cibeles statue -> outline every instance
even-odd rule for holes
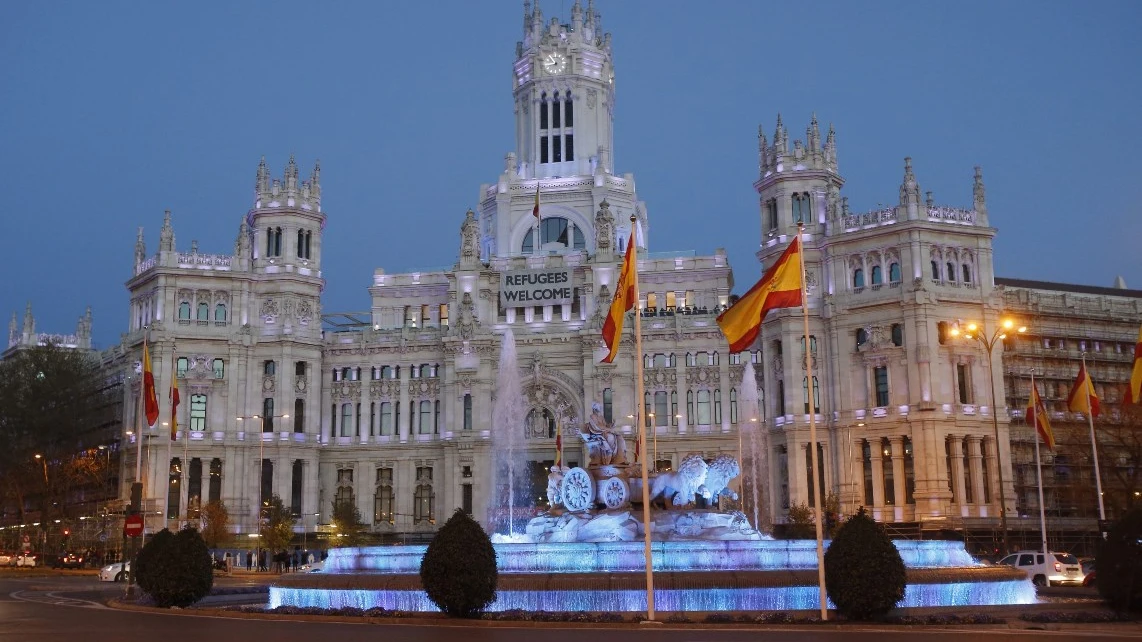
[[[628,463],[625,439],[608,424],[604,416],[603,406],[596,401],[591,407],[591,414],[589,419],[580,430],[580,436],[587,445],[590,465],[619,465]]]

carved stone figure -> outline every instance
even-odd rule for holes
[[[461,242],[460,255],[461,263],[469,263],[477,260],[479,253],[479,226],[473,211],[470,208],[466,213],[465,219],[461,227]]]
[[[470,340],[473,336],[475,332],[475,327],[478,322],[475,315],[474,304],[470,292],[464,292],[461,300],[460,311],[460,319],[457,327],[460,337],[465,340]]]
[[[590,465],[616,465],[628,463],[626,452],[626,445],[624,437],[620,434],[614,431],[612,426],[607,423],[604,417],[603,408],[599,402],[592,403],[590,418],[580,431],[580,436],[587,445]]]
[[[708,473],[708,466],[700,454],[692,454],[686,456],[680,464],[677,471],[660,473],[650,482],[651,486],[649,496],[651,501],[661,495],[665,501],[679,507],[690,504],[695,496],[705,484]]]
[[[613,244],[614,228],[614,218],[609,208],[610,208],[608,201],[604,199],[600,204],[600,209],[596,212],[595,221],[596,252],[601,253],[610,252]]]
[[[699,488],[699,493],[707,497],[712,503],[717,501],[720,495],[724,495],[734,500],[738,500],[738,494],[728,487],[729,482],[740,474],[740,466],[737,459],[727,454],[720,454],[708,466],[704,488]]]
[[[836,221],[840,215],[840,195],[839,190],[836,185],[830,184],[826,196],[826,208],[829,221]]]

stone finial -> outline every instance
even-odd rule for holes
[[[80,317],[77,323],[76,333],[79,347],[83,349],[90,349],[91,345],[92,313],[91,307],[87,305],[84,316]]]
[[[828,168],[835,172],[838,167],[837,162],[836,139],[834,126],[830,123],[826,139],[825,148],[825,159]]]
[[[1122,275],[1118,275],[1115,279],[1113,287],[1116,289],[1128,289],[1125,281]],[[14,322],[14,316],[13,319]]]
[[[312,199],[319,203],[321,194],[320,182],[321,168],[319,159],[317,159],[311,174],[309,183]]]
[[[291,153],[285,172],[285,187],[287,191],[295,193],[298,189],[298,168],[293,154]]]
[[[926,191],[926,198],[925,202],[927,207],[930,208],[934,207],[933,191]]]
[[[465,218],[460,229],[461,238],[460,257],[460,264],[470,266],[478,262],[480,255],[480,235],[479,224],[472,209],[469,208],[465,214]]]
[[[197,254],[198,252],[198,241],[196,240],[192,240],[191,246],[190,250],[191,254]]]
[[[905,168],[904,177],[900,189],[900,205],[905,206],[911,204],[918,204],[920,201],[920,188],[913,172],[911,157],[905,157]]]
[[[8,347],[12,347],[19,342],[19,335],[16,312],[13,312],[11,318],[8,329]]]
[[[265,157],[263,154],[258,166],[256,178],[255,192],[256,198],[269,193],[270,187],[270,183],[269,174]]]
[[[807,144],[811,153],[816,155],[820,150],[820,134],[818,121],[815,112],[812,113],[810,125],[807,129]]]
[[[29,301],[26,306],[22,330],[25,337],[32,336],[35,334],[35,324],[33,315],[31,302]]]
[[[160,252],[166,251],[167,252],[174,251],[175,247],[175,236],[173,231],[171,210],[164,210],[164,222],[160,232]]]
[[[764,175],[767,168],[768,160],[767,152],[768,148],[768,142],[764,132],[763,126],[759,123],[758,130],[759,169],[759,175]]]
[[[976,210],[982,208],[986,209],[986,192],[983,180],[981,166],[974,166],[973,191],[973,203]]]
[[[135,247],[135,264],[138,264],[145,260],[146,254],[146,249],[142,225],[138,229]]]

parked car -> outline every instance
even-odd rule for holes
[[[1023,550],[1009,555],[1001,560],[1000,564],[1011,566],[1026,572],[1036,586],[1045,586],[1069,584],[1074,585],[1082,585],[1084,578],[1084,574],[1077,558],[1073,555],[1063,552],[1051,552],[1049,561],[1045,561],[1042,551]]]
[[[14,565],[18,567],[34,567],[38,565],[40,560],[40,555],[38,554],[28,553],[26,552],[17,554],[14,561]]]
[[[101,568],[99,574],[100,581],[107,582],[122,582],[129,578],[131,570],[131,563],[128,561],[124,563],[115,563],[107,565]]]
[[[14,564],[14,553],[0,552],[0,566],[9,566]]]
[[[1083,582],[1083,586],[1096,586],[1095,558],[1080,558],[1079,562],[1084,575]]]
[[[74,553],[65,553],[56,557],[52,562],[52,567],[62,569],[79,569],[83,567],[84,558]]]

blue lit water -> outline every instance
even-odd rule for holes
[[[816,568],[815,542],[808,540],[722,541],[654,542],[652,556],[655,572],[805,570]],[[499,572],[509,574],[548,573],[635,573],[644,571],[642,542],[610,542],[600,543],[495,544]],[[818,588],[813,586],[717,588],[655,591],[656,609],[663,611],[788,610],[818,608]],[[633,612],[646,610],[644,590],[563,590],[500,590],[491,610],[596,611]],[[1029,580],[986,581],[909,584],[900,607],[1028,604],[1036,602],[1035,589]],[[413,611],[436,611],[435,607],[420,590],[382,590],[275,587],[270,587],[270,608],[283,605],[329,608],[354,607],[365,609],[376,607]],[[425,545],[333,549],[325,562],[325,574],[417,574]],[[920,569],[977,567],[960,542],[927,541],[895,541],[907,568]]]

